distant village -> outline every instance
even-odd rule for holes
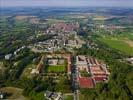
[[[69,51],[71,51],[69,52],[73,51],[73,48],[81,48],[84,43],[84,41],[78,36],[76,31],[78,30],[79,26],[79,24],[77,23],[62,23],[64,22],[60,23],[53,24],[42,34],[48,35],[46,34],[50,35],[48,34],[52,35],[56,35],[54,37],[45,41],[36,43],[29,46],[29,49],[30,47],[33,51],[38,52],[53,52],[61,50],[64,48],[65,48]]]

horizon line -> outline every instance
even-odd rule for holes
[[[26,8],[133,8],[131,5],[131,7],[127,6],[63,6],[65,7],[61,6],[0,6],[0,8],[23,8],[21,7]]]

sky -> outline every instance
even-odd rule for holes
[[[133,7],[133,0],[0,0],[0,6],[3,7],[9,7],[24,6],[28,7],[31,6],[37,6],[52,7],[89,7],[93,6],[112,7]]]

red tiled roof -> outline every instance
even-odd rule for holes
[[[102,74],[100,75],[105,74],[107,73],[100,67],[102,66],[94,66],[90,68],[91,72],[94,74]]]
[[[69,24],[63,23],[60,23],[52,25],[49,29],[52,30],[52,29],[55,30],[59,30],[62,31],[60,30],[65,31],[73,31],[73,30],[78,28],[78,25],[74,24],[67,23]]]
[[[79,78],[79,83],[81,88],[94,88],[95,85],[93,79],[91,78],[81,77],[83,78]]]

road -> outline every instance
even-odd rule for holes
[[[78,69],[75,63],[75,58],[73,58],[73,62],[72,60],[73,64],[72,69],[73,67],[72,72],[72,82],[73,80],[72,84],[74,93],[74,100],[79,100],[79,87],[78,83],[79,85],[78,80]]]

